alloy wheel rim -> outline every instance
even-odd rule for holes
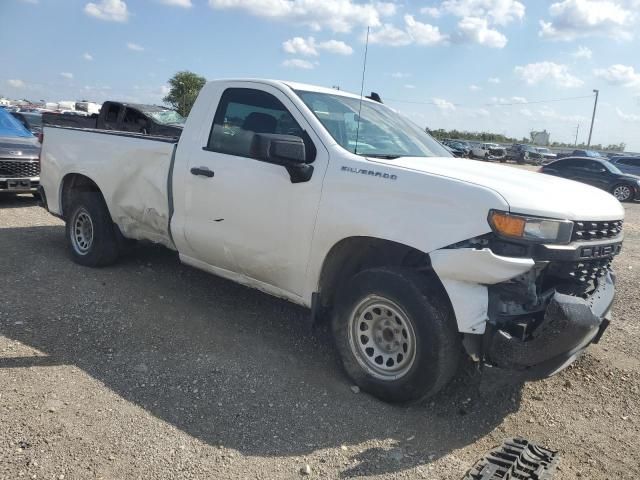
[[[619,186],[614,189],[614,196],[619,200],[626,200],[630,197],[631,193],[630,188],[627,186],[621,185],[623,186]]]
[[[398,379],[405,375],[414,364],[416,355],[416,335],[412,324],[404,310],[389,299],[375,295],[370,295],[363,299],[353,310],[349,320],[349,341],[351,349],[358,363],[371,375],[376,378],[389,381]]]

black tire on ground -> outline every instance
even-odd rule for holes
[[[485,161],[489,161],[489,153],[485,153],[484,155],[484,159]]]
[[[338,294],[332,320],[332,328],[337,348],[347,374],[363,390],[387,402],[400,403],[416,402],[435,394],[449,382],[456,372],[461,353],[461,344],[455,319],[448,302],[440,291],[427,276],[408,268],[385,267],[362,271],[354,276]],[[367,331],[381,340],[388,331],[378,332],[374,322],[368,329],[363,329],[368,309],[373,307],[365,302],[375,302],[381,298],[396,306],[409,324],[414,334],[413,362],[406,364],[407,370],[394,378],[383,378],[372,370],[371,363],[367,364],[365,356],[369,356],[369,362],[376,361],[383,355],[364,353],[365,347],[372,344],[363,340]],[[382,307],[372,321],[386,322],[385,316],[394,313]],[[390,316],[392,328],[396,327],[395,316]],[[406,331],[401,326],[403,337]],[[368,342],[376,341],[372,338]]]
[[[100,193],[92,192],[80,192],[74,198],[66,218],[66,238],[71,257],[78,264],[91,267],[99,267],[112,264],[117,260],[119,253],[116,229],[103,198]]]
[[[625,202],[632,201],[635,197],[635,188],[632,186],[628,184],[617,184],[611,189],[611,193],[621,202]],[[627,187],[629,192],[627,196],[619,198],[615,193],[616,191],[619,187]]]

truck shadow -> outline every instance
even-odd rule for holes
[[[23,208],[35,205],[37,204],[37,200],[33,196],[29,194],[20,194],[22,195],[11,194],[4,192],[0,192],[0,210],[10,208]]]
[[[125,399],[208,444],[228,447],[250,456],[298,456],[346,446],[345,457],[351,460],[340,476],[349,477],[398,472],[424,464],[471,443],[495,429],[509,413],[519,409],[520,389],[500,390],[480,398],[475,377],[463,372],[446,390],[426,404],[408,407],[389,406],[363,393],[354,394],[341,368],[327,328],[310,329],[307,310],[179,264],[176,254],[156,246],[140,249],[117,265],[102,269],[89,269],[73,264],[65,253],[63,226],[0,229],[0,248],[6,261],[0,281],[5,302],[0,320],[0,334],[40,350],[46,357],[0,358],[0,369],[67,364],[79,367]]]

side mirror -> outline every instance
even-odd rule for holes
[[[314,167],[306,163],[306,150],[304,142],[301,137],[289,135],[257,133],[253,136],[251,147],[251,156],[260,160],[285,167],[289,173],[292,183],[298,183],[310,180]]]

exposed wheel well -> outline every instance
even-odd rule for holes
[[[62,217],[66,216],[67,212],[73,201],[75,195],[80,192],[93,192],[102,193],[95,182],[85,175],[79,174],[68,174],[62,180],[61,203]]]
[[[334,303],[336,293],[340,291],[349,279],[362,270],[386,266],[399,266],[415,268],[425,275],[425,281],[432,282],[440,289],[450,306],[449,298],[436,273],[432,270],[428,254],[406,245],[391,241],[370,237],[352,237],[342,240],[332,247],[324,261],[319,281],[318,290],[320,305],[323,311],[329,310]]]

